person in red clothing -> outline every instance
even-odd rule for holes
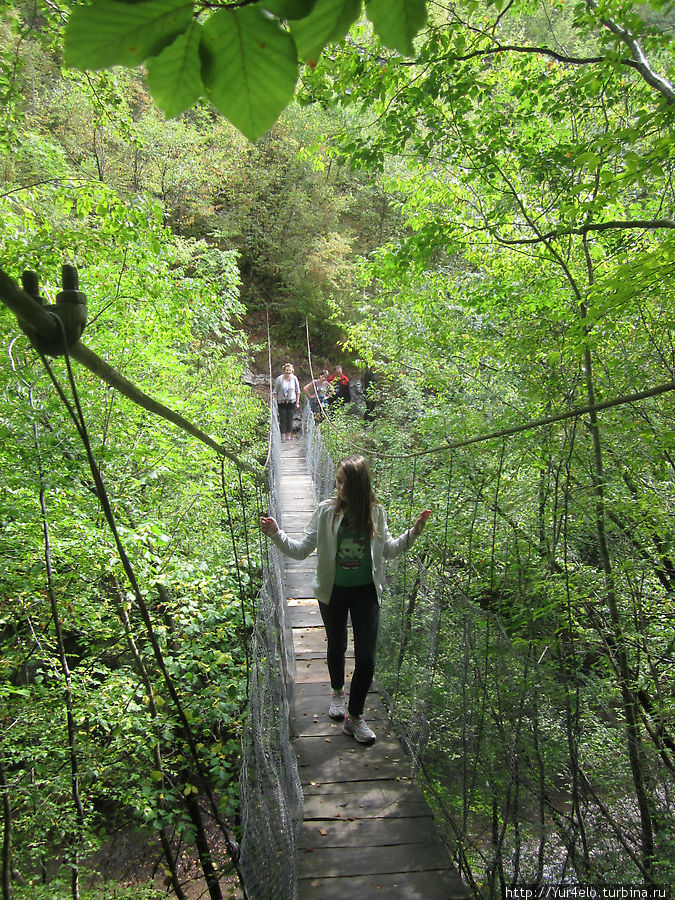
[[[329,376],[329,382],[334,386],[334,392],[329,399],[329,405],[341,400],[345,403],[351,402],[351,391],[348,377],[344,373],[341,365],[335,365],[333,374]]]

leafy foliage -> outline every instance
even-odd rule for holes
[[[501,430],[539,416],[673,381],[672,211],[672,58],[668,26],[614,4],[576,6],[516,4],[488,9],[469,3],[434,12],[413,64],[383,50],[365,30],[306,77],[307,96],[327,105],[346,103],[365,128],[349,128],[320,154],[366,168],[384,168],[393,153],[408,163],[387,180],[407,229],[363,263],[363,300],[349,327],[348,347],[379,371],[379,415],[365,433],[350,417],[325,435],[340,456],[352,443],[372,449],[383,494],[402,527],[416,508],[436,510],[419,570],[402,569],[406,591],[388,615],[384,636],[383,676],[406,730],[418,740],[432,795],[448,820],[463,871],[479,896],[498,896],[500,879],[541,879],[542,825],[550,840],[562,844],[578,880],[671,878],[672,810],[659,799],[674,765],[654,729],[654,715],[672,735],[672,705],[651,700],[669,693],[672,638],[661,626],[672,604],[672,395],[599,414],[599,422],[575,421],[465,448],[450,455],[445,443]],[[636,863],[624,865],[621,844],[600,862],[598,848],[610,845],[625,804],[631,807]],[[564,770],[573,820],[564,827],[553,798]],[[549,808],[525,838],[536,811],[519,793],[523,784]],[[598,799],[613,766],[609,806]],[[637,67],[627,49],[647,54]],[[491,827],[490,848],[477,837]]]
[[[74,8],[66,32],[65,63],[83,69],[98,69],[114,65],[134,66],[148,60],[148,85],[159,108],[172,117],[188,109],[204,93],[219,111],[252,141],[260,137],[275,121],[292,98],[298,76],[298,58],[313,65],[326,45],[341,40],[362,12],[362,0],[268,0],[242,7],[234,3],[212,14],[211,4],[181,0],[143,0],[133,3],[120,0],[96,0],[91,5]],[[371,0],[365,9],[385,44],[411,54],[413,39],[426,19],[426,0],[400,0],[394,5]],[[290,31],[282,25],[290,19]]]
[[[0,640],[2,647],[0,670],[0,759],[7,774],[12,814],[13,869],[36,896],[43,876],[53,897],[60,891],[55,859],[80,860],[82,873],[94,868],[97,851],[114,831],[141,828],[149,841],[158,829],[192,841],[195,825],[185,799],[203,788],[137,605],[101,511],[83,447],[40,362],[5,310],[0,317],[4,343],[12,348],[0,380],[0,464],[5,489],[0,516]],[[240,278],[236,253],[169,232],[163,208],[150,194],[127,196],[102,181],[73,176],[70,166],[72,148],[35,130],[8,171],[15,177],[1,199],[3,265],[14,274],[29,266],[39,273],[42,293],[51,299],[59,288],[54,279],[64,258],[76,264],[89,304],[88,345],[144,390],[192,418],[237,453],[265,456],[265,410],[240,380],[248,361],[246,340],[238,331]],[[245,525],[256,506],[254,485],[244,481],[240,499],[228,499],[237,519],[230,522],[217,460],[185,435],[160,424],[78,368],[76,384],[96,462],[107,487],[119,533],[143,593],[157,641],[201,750],[201,764],[221,801],[223,813],[236,822],[241,724],[246,702],[247,648],[260,565]],[[81,827],[73,804],[59,638],[48,600],[47,565],[70,675],[80,793],[85,802]],[[224,473],[225,485],[239,481],[228,463]],[[68,385],[63,361],[54,367],[59,381]],[[43,522],[39,505],[42,492],[47,511]]]

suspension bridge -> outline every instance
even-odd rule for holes
[[[388,479],[400,518],[420,483],[436,496],[444,543],[391,573],[391,600],[382,609],[388,668],[369,697],[367,714],[379,737],[374,748],[359,747],[327,718],[328,683],[318,610],[311,596],[311,563],[283,563],[273,548],[261,542],[264,582],[257,604],[252,646],[247,728],[243,740],[241,787],[242,842],[238,847],[218,808],[197,742],[122,542],[91,446],[70,363],[69,336],[64,333],[66,368],[73,399],[70,403],[42,351],[43,361],[85,447],[93,481],[144,625],[158,672],[176,711],[199,784],[249,900],[301,900],[356,889],[360,897],[468,897],[413,776],[423,779],[463,877],[478,896],[497,897],[505,883],[560,882],[595,870],[594,847],[612,846],[613,860],[626,859],[645,884],[652,884],[652,811],[647,804],[636,811],[631,798],[646,796],[640,757],[624,759],[617,717],[617,689],[628,699],[623,711],[642,753],[650,753],[654,809],[665,818],[670,808],[664,780],[672,769],[672,739],[655,712],[654,699],[672,662],[672,641],[657,621],[625,638],[610,568],[602,589],[591,595],[578,573],[598,579],[598,563],[572,555],[585,547],[578,533],[569,541],[575,491],[600,489],[575,458],[586,437],[576,422],[611,408],[630,416],[636,403],[658,423],[671,421],[666,403],[655,402],[675,389],[672,382],[432,447],[403,455],[379,453],[389,467]],[[310,415],[302,440],[282,449],[273,409],[266,507],[291,534],[301,531],[315,503],[333,489],[334,463],[317,446]],[[508,620],[514,609],[526,614],[535,599],[541,613],[571,624],[579,613],[600,647],[619,643],[626,661],[643,653],[653,669],[652,697],[635,689],[631,672],[617,672],[614,685],[596,673],[593,644],[566,627],[557,643],[533,620]],[[238,471],[259,472],[171,410],[153,401],[95,358],[77,341],[71,354],[116,389],[237,463]],[[647,544],[634,547],[646,567],[643,581],[627,584],[621,599],[629,612],[664,588],[672,595],[672,563],[654,532],[655,554]],[[12,287],[18,317],[42,334],[45,313],[33,298]],[[500,439],[501,452],[483,455],[480,466],[455,465],[454,450]],[[604,795],[602,771],[594,772],[588,763],[599,747],[590,725],[603,735],[615,790]],[[212,897],[222,897],[207,845],[201,861]],[[616,608],[615,622],[600,619],[589,597],[607,597]],[[539,493],[518,491],[524,464],[539,480]],[[556,425],[560,432],[547,431],[547,447],[527,441],[526,432]],[[631,536],[630,522],[610,511],[616,534]],[[174,863],[169,834],[160,831],[167,861]],[[153,696],[144,662],[137,654],[134,661]],[[185,896],[174,865],[171,881],[177,896]],[[511,513],[527,504],[532,523]],[[431,454],[449,454],[447,465],[436,465]],[[540,555],[546,565],[544,576],[534,565]],[[77,763],[74,730],[69,751]],[[534,450],[549,455],[543,468]],[[569,771],[571,784],[561,783],[560,773]]]
[[[366,705],[366,717],[378,736],[372,748],[356,744],[327,714],[330,685],[325,659],[324,630],[312,589],[313,560],[301,561],[287,560],[285,576],[286,598],[296,663],[296,682],[292,705],[291,727],[304,799],[303,823],[298,846],[299,900],[340,898],[353,889],[363,899],[385,896],[404,900],[451,900],[468,896],[467,890],[453,869],[450,857],[439,835],[422,792],[411,779],[411,764],[390,726],[387,713],[375,685]],[[285,530],[293,537],[299,536],[315,505],[315,495],[304,452],[304,440],[283,445],[281,457],[281,515]],[[347,679],[353,674],[348,664]]]
[[[371,748],[358,744],[328,717],[330,685],[326,662],[324,630],[312,585],[315,561],[282,559],[272,545],[267,545],[268,579],[261,595],[253,654],[254,674],[250,699],[253,729],[242,780],[242,799],[248,825],[242,846],[242,868],[250,897],[332,900],[356,889],[360,898],[390,897],[394,900],[460,900],[471,895],[457,873],[422,792],[414,781],[412,764],[393,728],[375,681],[368,696],[365,714],[378,739]],[[269,489],[270,511],[290,536],[300,536],[317,502],[332,487],[334,472],[324,453],[322,470],[310,474],[306,453],[308,444],[320,440],[311,415],[304,415],[302,438],[281,445],[273,425]],[[265,738],[266,726],[283,745],[270,753],[271,743]],[[353,653],[350,640],[347,662],[347,682],[352,675]],[[270,822],[267,832],[255,823],[263,812]],[[276,722],[269,711],[280,713]]]

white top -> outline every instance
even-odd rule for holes
[[[320,602],[329,605],[334,582],[339,527],[343,517],[342,512],[334,517],[334,499],[328,499],[320,504],[315,510],[301,537],[296,540],[291,538],[281,529],[270,538],[286,556],[298,559],[305,559],[317,548],[317,567],[313,587]],[[385,573],[385,560],[395,557],[407,551],[418,537],[410,528],[397,538],[392,538],[387,526],[385,510],[379,503],[372,506],[375,531],[370,542],[373,581],[381,605]]]
[[[273,391],[276,397],[278,402],[290,402],[297,403],[300,393],[300,388],[298,380],[295,374],[290,374],[290,378],[286,379],[283,373],[276,378]]]

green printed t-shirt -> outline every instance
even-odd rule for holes
[[[371,553],[370,548],[370,537],[345,526],[344,521],[339,528],[336,560],[335,585],[343,587],[351,587],[363,585],[373,582]]]

